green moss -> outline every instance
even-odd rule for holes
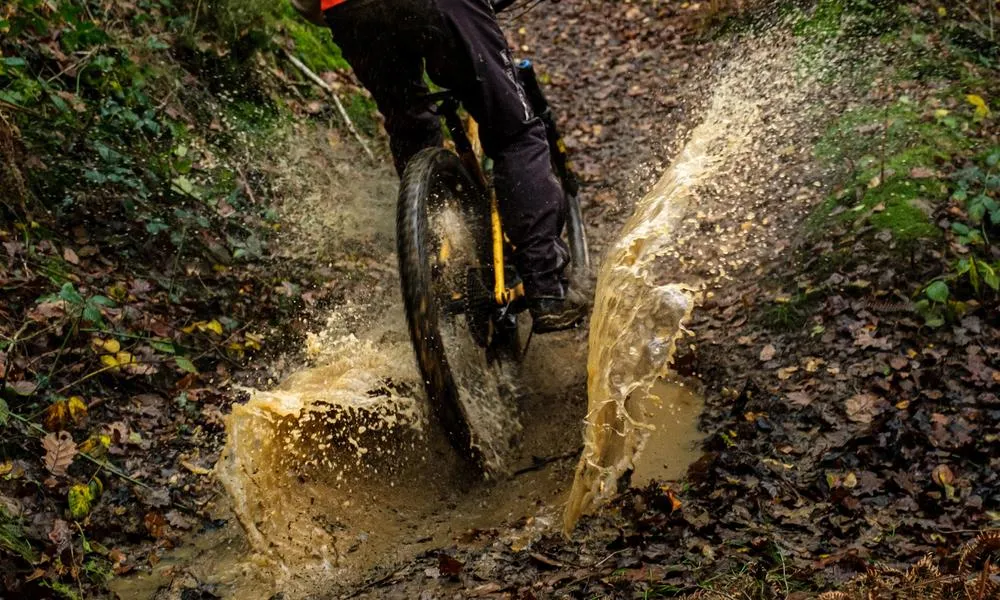
[[[282,19],[282,25],[295,44],[295,50],[300,59],[311,69],[317,72],[348,69],[348,64],[342,55],[340,48],[334,43],[331,32],[328,28],[316,26],[304,20],[295,13],[293,9],[288,8]]]
[[[884,211],[873,214],[870,220],[873,225],[881,229],[891,230],[896,239],[905,241],[939,237],[941,234],[940,229],[930,222],[928,215],[922,210],[914,205],[910,199],[898,198],[894,202],[887,204]]]
[[[365,94],[361,93],[354,93],[350,97],[345,107],[351,119],[358,128],[368,136],[373,136],[377,133],[378,125],[376,117],[377,107],[375,102]]]
[[[820,0],[814,7],[811,14],[803,16],[793,27],[793,32],[799,36],[811,38],[827,38],[834,37],[841,31],[841,23],[845,8],[845,0]]]

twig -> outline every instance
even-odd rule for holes
[[[33,109],[5,101],[0,98],[0,107],[6,108],[10,110],[19,111],[41,118],[45,117],[42,113]]]
[[[328,93],[333,100],[341,116],[345,122],[349,130],[357,140],[371,160],[375,162],[375,156],[362,137],[354,125],[342,103],[332,87],[310,69],[300,60],[287,50],[282,50],[291,63],[297,68],[307,77]]]
[[[82,377],[71,383],[64,386],[55,392],[55,394],[59,395],[73,387],[90,379],[95,376],[108,371],[122,368],[123,364],[115,364],[111,365],[107,365]],[[123,366],[145,364],[162,364],[166,361],[142,361],[134,360],[124,364],[126,365]]]
[[[583,449],[582,447],[573,451],[558,455],[535,460],[533,465],[514,471],[513,476],[519,476],[531,472],[540,470],[552,463],[574,458],[580,455]]]

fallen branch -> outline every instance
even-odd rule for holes
[[[375,156],[362,137],[354,125],[342,103],[331,86],[310,69],[300,60],[287,50],[283,52],[296,68],[298,68],[308,78],[328,93],[333,100],[340,114],[350,131],[359,143],[371,160],[375,161]]]

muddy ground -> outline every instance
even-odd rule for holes
[[[995,525],[1000,504],[997,493],[999,349],[995,295],[969,307],[966,315],[929,329],[909,299],[941,263],[939,248],[909,244],[863,224],[860,230],[840,224],[807,235],[803,224],[837,184],[839,171],[817,164],[811,151],[822,132],[819,124],[849,107],[877,103],[894,94],[913,94],[911,85],[894,87],[873,76],[857,85],[824,87],[831,79],[791,76],[788,35],[767,38],[752,28],[735,40],[718,36],[727,14],[713,4],[616,3],[563,0],[506,20],[513,47],[536,60],[585,186],[582,200],[596,253],[608,247],[633,207],[706,123],[740,141],[695,196],[696,200],[675,233],[678,249],[656,278],[690,284],[701,296],[674,366],[681,375],[700,382],[706,405],[699,424],[706,441],[683,479],[627,490],[600,514],[585,517],[567,539],[557,527],[560,493],[570,484],[585,405],[582,331],[562,336],[567,385],[526,398],[523,414],[548,420],[529,432],[510,489],[483,493],[482,507],[511,494],[516,511],[493,505],[484,519],[447,520],[461,499],[430,513],[436,529],[407,532],[407,555],[386,544],[387,557],[352,575],[366,583],[313,588],[307,597],[429,598],[666,597],[811,597],[857,575],[874,563],[903,568],[928,554],[945,571],[980,583],[973,598],[991,598],[996,586],[979,576],[993,546],[985,543],[960,566],[955,552],[978,531]],[[278,207],[294,229],[277,238],[278,260],[229,270],[213,268],[211,235],[201,236],[208,258],[191,259],[184,282],[219,289],[218,297],[193,298],[155,330],[196,347],[199,375],[173,366],[170,381],[104,379],[87,399],[91,421],[110,423],[108,451],[129,478],[101,474],[108,489],[75,535],[62,502],[69,484],[16,457],[5,481],[5,510],[20,511],[45,558],[31,568],[5,564],[0,573],[13,593],[48,597],[32,576],[80,582],[77,551],[92,535],[112,571],[131,589],[160,598],[224,598],[231,588],[192,566],[214,561],[224,546],[235,560],[252,554],[232,516],[224,514],[225,494],[209,473],[225,441],[224,414],[248,397],[241,386],[263,388],[318,362],[299,349],[308,332],[320,331],[331,311],[360,321],[392,310],[396,284],[390,227],[365,222],[364,201],[391,212],[391,170],[355,160],[348,133],[293,132],[316,139],[298,146],[318,151],[296,163],[337,167],[287,193],[290,197],[316,186],[363,187],[361,197],[346,200],[358,222],[343,223],[315,205]],[[867,583],[882,591],[893,587],[905,597],[928,597],[944,584],[930,567],[908,577],[885,570]],[[152,286],[140,272],[121,275],[131,302],[156,307],[172,292],[168,258]],[[118,264],[41,245],[40,254],[75,258],[81,280],[102,281]],[[262,329],[266,342],[262,353],[251,329],[238,329],[217,340],[215,316],[228,313]],[[268,191],[253,173],[240,176],[240,188],[251,204]],[[299,116],[333,117],[333,112],[305,99],[290,102]],[[7,235],[9,263],[16,266],[24,249]],[[287,72],[282,93],[309,86]],[[65,413],[55,429],[85,427]],[[853,70],[856,63],[833,64],[827,75]],[[105,404],[100,395],[127,395],[128,402]],[[913,10],[933,17],[937,10],[915,2]],[[153,585],[128,585],[156,571]],[[344,233],[369,232],[344,246]],[[90,247],[84,230],[72,246]],[[238,356],[222,349],[231,342],[240,344]],[[256,564],[238,568],[245,582]],[[827,261],[834,248],[849,258]],[[45,407],[11,404],[27,413]],[[26,427],[17,434],[37,444]],[[65,374],[71,384],[86,372]]]

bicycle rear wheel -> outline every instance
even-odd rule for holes
[[[574,194],[566,192],[566,237],[570,253],[571,267],[575,274],[583,274],[589,272],[591,265],[588,242],[581,208],[578,197]]]
[[[485,358],[489,337],[493,303],[488,241],[489,236],[488,203],[484,191],[474,181],[453,152],[440,148],[431,148],[419,152],[409,163],[402,178],[397,215],[397,244],[403,296],[412,341],[431,407],[454,448],[481,466],[489,459],[470,427],[475,402],[490,403],[490,398],[469,398],[483,392],[491,383]]]

